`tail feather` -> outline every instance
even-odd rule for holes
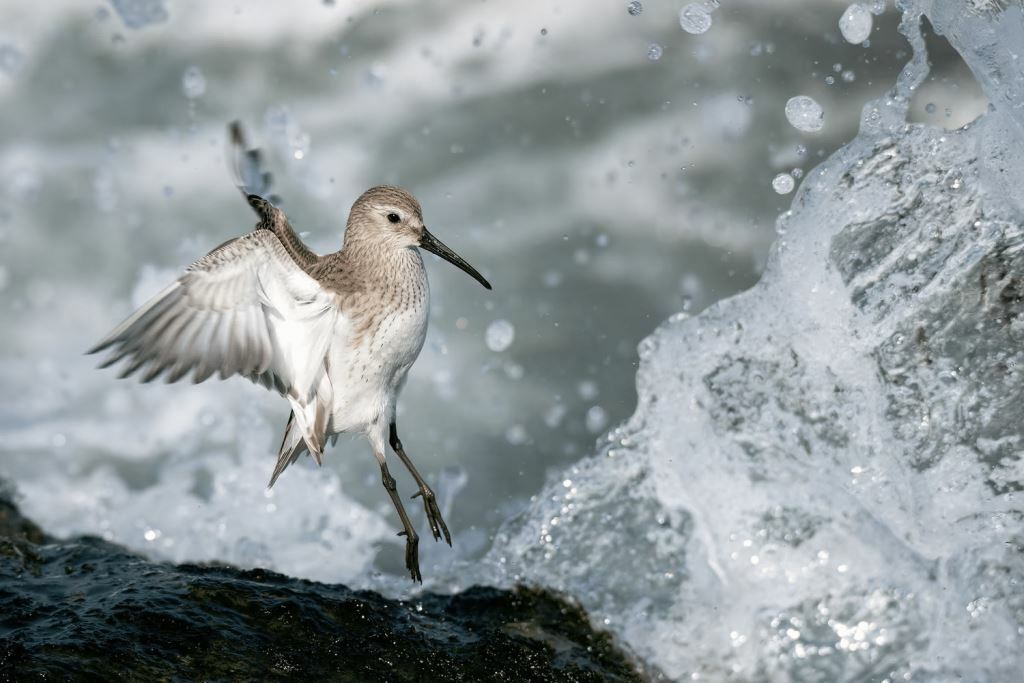
[[[322,455],[327,437],[327,429],[333,397],[333,388],[329,378],[325,372],[321,378],[315,395],[309,400],[303,401],[291,393],[286,395],[292,406],[292,411],[289,418],[275,468],[268,487],[272,487],[279,475],[304,452],[309,452],[318,465],[322,465]]]
[[[295,462],[307,448],[306,444],[299,429],[295,425],[294,412],[290,414],[276,464],[267,489],[273,487],[278,478],[288,466]]]

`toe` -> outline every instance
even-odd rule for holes
[[[413,581],[422,583],[422,576],[420,570],[418,558],[418,538],[413,534],[407,536],[406,557],[406,564],[407,568],[410,572]]]

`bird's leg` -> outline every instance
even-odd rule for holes
[[[418,537],[398,495],[396,481],[391,475],[384,460],[384,454],[380,453],[377,457],[380,464],[383,485],[389,494],[401,520],[404,530],[398,534],[406,536],[406,567],[410,572],[413,580],[422,583],[422,578],[419,566],[418,553]]]
[[[435,494],[419,473],[409,457],[405,452],[397,433],[397,424],[393,421],[390,425],[390,445],[414,478],[419,487],[419,491],[412,498],[422,495],[426,514],[435,541],[440,540],[442,532],[448,545],[452,545],[449,531],[442,517],[436,501]]]

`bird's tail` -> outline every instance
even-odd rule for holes
[[[302,453],[308,450],[300,429],[296,426],[294,411],[289,416],[276,465],[267,488],[272,488],[278,478],[285,469],[299,458]]]
[[[285,431],[276,466],[268,487],[272,487],[279,475],[304,452],[308,451],[312,456],[318,465],[322,465],[322,460],[330,414],[329,408],[333,400],[333,388],[328,375],[325,371],[321,376],[316,394],[304,401],[291,393],[287,394],[292,410]]]

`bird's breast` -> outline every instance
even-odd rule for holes
[[[351,380],[388,387],[399,384],[422,348],[426,335],[429,310],[429,286],[420,261],[420,268],[409,268],[401,278],[380,289],[379,294],[369,296],[362,306],[352,312],[344,351]]]
[[[328,357],[328,370],[334,393],[330,428],[332,432],[366,430],[383,418],[393,418],[396,400],[407,373],[422,348],[426,335],[429,306],[429,288],[421,261],[417,255],[400,278],[389,278],[360,299],[347,298]]]

